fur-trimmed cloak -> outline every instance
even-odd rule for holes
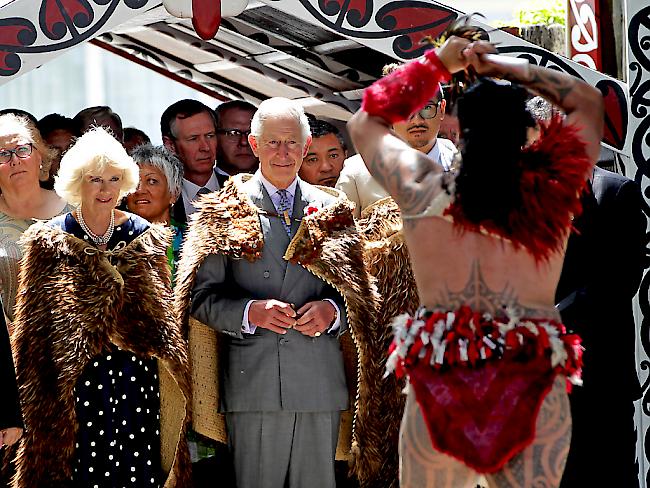
[[[219,413],[218,359],[219,333],[189,317],[189,304],[197,270],[208,255],[219,254],[235,259],[254,261],[262,254],[264,242],[259,216],[260,210],[238,186],[244,177],[231,178],[220,193],[206,195],[197,206],[199,210],[195,215],[186,236],[178,269],[175,293],[175,311],[177,318],[188,329],[194,393],[193,400],[193,426],[197,432],[222,442],[226,442],[226,429],[223,415]],[[334,287],[344,297],[350,333],[340,335],[352,408],[342,414],[337,459],[350,459],[354,410],[365,406],[355,402],[358,380],[362,385],[366,380],[363,371],[358,371],[358,357],[364,354],[364,328],[373,327],[379,299],[371,277],[364,268],[364,240],[357,230],[352,216],[351,205],[336,189],[320,188],[340,198],[332,204],[303,219],[284,256],[288,261],[299,264]]]
[[[186,343],[179,327],[173,319],[170,273],[166,253],[170,238],[170,230],[154,225],[125,246],[111,251],[102,251],[66,232],[43,223],[36,223],[23,236],[24,254],[21,266],[12,340],[26,431],[17,453],[13,488],[70,487],[77,429],[74,390],[77,380],[90,360],[111,344],[140,355],[157,357],[159,365],[161,424],[160,430],[162,469],[168,473],[164,488],[191,486],[189,458],[185,436],[189,413],[190,386]]]
[[[398,451],[399,433],[406,397],[403,393],[406,381],[393,375],[385,377],[387,353],[393,337],[391,325],[392,319],[398,315],[407,312],[413,313],[419,307],[419,297],[402,231],[401,215],[398,207],[392,198],[388,197],[378,201],[364,209],[358,224],[359,230],[366,240],[365,263],[370,274],[375,278],[382,299],[377,315],[376,327],[367,330],[365,337],[366,347],[359,366],[368,380],[359,393],[359,403],[365,406],[358,412],[354,451],[354,463],[353,468],[361,487],[394,488],[399,487],[399,456]]]

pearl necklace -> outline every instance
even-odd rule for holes
[[[98,235],[93,233],[89,228],[85,222],[83,217],[81,205],[77,208],[76,214],[78,222],[82,229],[91,239],[97,246],[107,245],[113,235],[115,223],[115,213],[113,209],[111,212],[111,217],[109,225],[107,231],[102,235]]]

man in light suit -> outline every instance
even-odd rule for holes
[[[185,99],[174,103],[163,112],[160,123],[162,138],[165,147],[178,157],[183,164],[184,174],[181,194],[172,208],[172,214],[175,224],[183,226],[187,223],[188,218],[195,210],[193,203],[200,195],[219,190],[228,178],[228,174],[221,171],[215,166],[217,147],[216,122],[214,113],[209,107],[198,101],[190,99]]]
[[[286,262],[283,257],[307,207],[323,207],[333,202],[335,198],[300,180],[297,174],[311,139],[308,122],[301,107],[288,99],[276,98],[262,102],[252,121],[249,142],[261,165],[258,171],[240,188],[261,211],[259,218],[265,243],[260,258],[253,262],[210,253],[198,269],[192,294],[191,314],[198,320],[222,333],[221,382],[221,410],[225,412],[229,446],[233,455],[238,488],[335,487],[334,463],[339,427],[340,412],[348,407],[348,394],[338,336],[347,328],[345,308],[340,295],[330,286],[299,265]]]
[[[435,162],[443,166],[446,171],[450,169],[456,149],[452,142],[438,137],[438,133],[446,112],[446,101],[441,87],[436,96],[423,108],[411,116],[408,120],[395,123],[392,128],[394,134],[415,149],[426,154]],[[361,156],[357,154],[346,160],[335,187],[344,192],[350,200],[356,204],[354,217],[359,218],[363,209],[375,202],[389,196],[387,192],[370,174]],[[391,64],[384,67],[383,74],[387,75],[393,72],[399,65]]]

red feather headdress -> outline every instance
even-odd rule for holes
[[[522,206],[510,210],[508,221],[509,230],[505,230],[488,220],[478,223],[467,220],[460,205],[453,202],[444,213],[453,217],[454,223],[462,229],[478,232],[482,231],[508,239],[517,247],[523,247],[539,261],[547,260],[551,254],[561,250],[573,217],[579,215],[582,210],[580,197],[587,183],[588,172],[593,166],[587,155],[585,143],[579,139],[576,127],[564,125],[560,116],[556,116],[547,124],[541,123],[541,136],[538,141],[522,151],[520,165],[522,173],[520,183],[522,199]]]

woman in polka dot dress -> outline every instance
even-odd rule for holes
[[[55,268],[41,271],[41,276],[55,276],[47,282],[53,290],[44,299],[57,323],[38,328],[31,300],[42,303],[42,296],[30,297],[26,286],[30,278],[21,276],[20,325],[17,368],[28,433],[18,456],[18,486],[33,488],[40,486],[69,486],[77,488],[160,487],[185,486],[181,480],[188,476],[187,449],[182,433],[187,419],[187,353],[182,335],[171,318],[170,281],[166,258],[169,232],[137,216],[115,209],[124,195],[134,190],[138,183],[138,168],[118,142],[102,129],[94,129],[82,136],[64,157],[55,186],[57,192],[78,206],[75,211],[29,229],[26,240],[27,250],[40,251],[43,242],[65,243],[56,248],[53,260],[41,258]],[[161,380],[157,358],[164,367],[161,372],[170,387],[172,427],[167,438],[161,423]],[[49,336],[50,347],[34,353],[34,337],[39,338],[42,333]],[[57,386],[55,404],[44,408],[42,401],[48,397],[49,380]],[[59,430],[42,420],[58,416],[72,424],[64,423]],[[49,469],[41,468],[40,454],[53,461]],[[49,446],[45,429],[53,431],[58,439]],[[40,398],[41,402],[30,404],[32,397]],[[65,483],[52,485],[52,479]],[[44,474],[41,479],[33,471]],[[56,347],[62,341],[66,347]]]

